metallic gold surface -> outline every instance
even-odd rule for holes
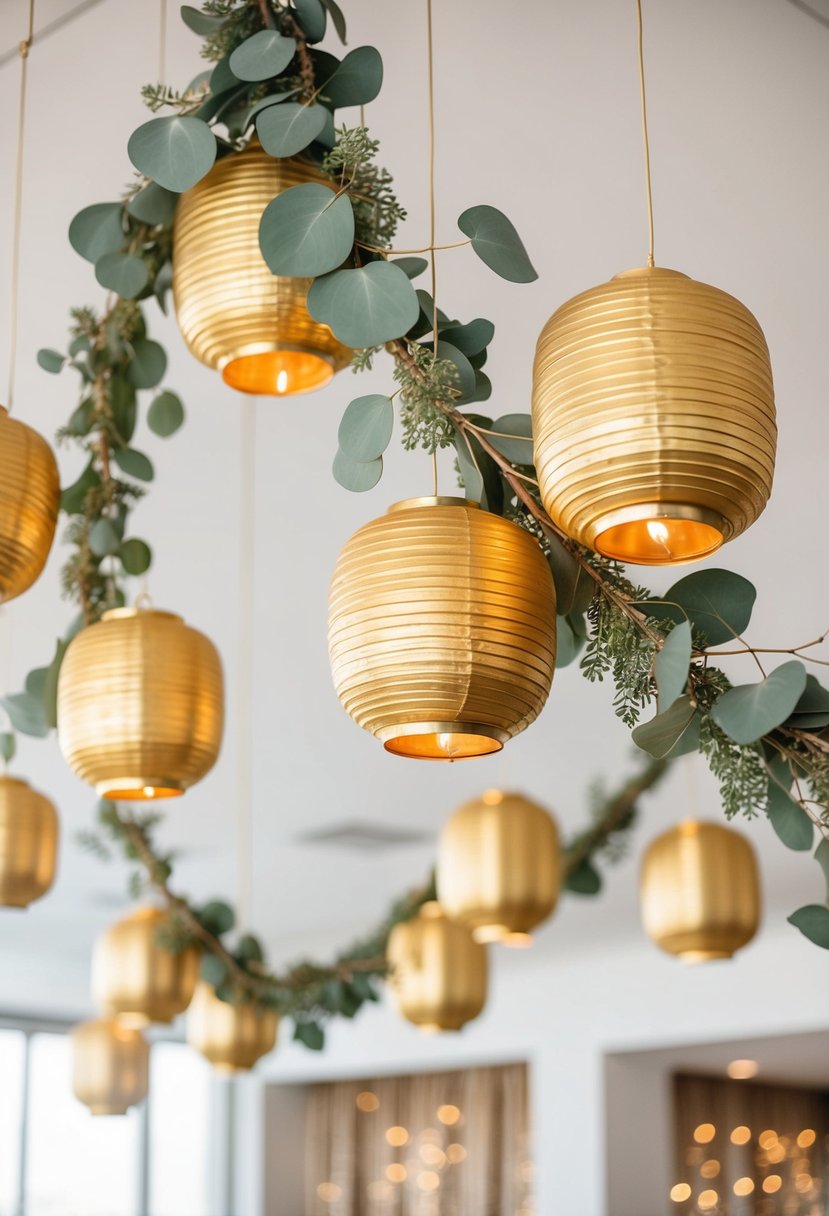
[[[643,856],[640,882],[642,917],[647,933],[661,949],[689,963],[728,958],[753,938],[759,926],[761,903],[759,877],[754,848],[746,838],[731,829],[715,823],[690,821],[682,823],[653,840]]]
[[[39,576],[47,560],[54,536],[59,506],[60,491],[58,470],[51,448],[35,430],[8,415],[7,410],[0,405],[0,603],[8,602],[26,591]]]
[[[333,577],[329,613],[329,651],[335,689],[347,713],[395,754],[422,759],[462,759],[499,750],[507,740],[534,721],[549,694],[555,662],[555,597],[550,569],[536,541],[515,525],[459,498],[422,498],[401,502],[354,534],[342,549]]]
[[[500,942],[513,945],[529,944],[529,932],[549,917],[556,906],[561,884],[561,863],[559,833],[553,817],[542,807],[519,794],[490,790],[481,797],[463,804],[449,818],[440,836],[437,870],[438,898],[447,916],[467,927],[478,942]]]
[[[149,1047],[140,1030],[125,1026],[115,1019],[100,1019],[83,1023],[72,1029],[73,1088],[76,1098],[87,1106],[93,1115],[124,1115],[130,1107],[142,1101],[148,1095]]]
[[[664,565],[701,558],[748,528],[763,511],[771,490],[777,437],[771,368],[765,338],[754,316],[734,297],[669,269],[649,267],[629,271],[568,301],[550,318],[539,337],[534,367],[533,422],[536,464],[544,505],[554,522],[571,537],[607,556],[640,564]]]
[[[429,902],[422,907],[417,917],[394,927],[388,941],[387,957],[391,972],[390,985],[399,1011],[404,1018],[426,1031],[456,1031],[479,1015],[486,1003],[488,968],[486,948],[475,941],[467,928],[449,919],[438,902]]]
[[[335,373],[349,363],[353,353],[339,342],[328,327],[311,320],[305,301],[311,280],[273,276],[259,249],[259,225],[264,209],[276,196],[293,186],[309,182],[332,183],[311,164],[298,158],[273,159],[255,142],[243,152],[220,159],[204,179],[180,197],[174,220],[173,289],[179,326],[189,349],[200,361],[220,370],[227,384],[243,392],[281,396],[310,391],[326,384]]]
[[[117,1017],[123,1025],[142,1027],[152,1023],[169,1023],[190,1005],[199,973],[199,951],[192,946],[174,954],[159,944],[159,936],[169,931],[170,914],[155,907],[143,906],[107,929],[96,941],[92,964],[92,997],[105,1017]]]
[[[95,788],[101,798],[145,800],[177,796],[206,775],[217,760],[223,731],[223,679],[220,659],[211,641],[173,614],[150,609],[123,608],[107,612],[101,621],[81,631],[70,644],[61,667],[58,688],[58,736],[64,756],[76,774]]]
[[[251,1070],[260,1058],[268,1054],[276,1045],[278,1018],[276,1012],[245,1003],[233,1004],[219,1000],[213,988],[205,982],[199,982],[185,1022],[187,1042],[210,1062],[219,1073],[229,1074]]]
[[[59,828],[58,816],[52,803],[44,796],[31,788],[26,781],[0,775],[0,906],[24,908],[47,893],[54,884]]]

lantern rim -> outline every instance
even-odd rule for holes
[[[398,501],[388,506],[387,515],[398,511],[439,506],[458,506],[473,509],[480,509],[480,503],[460,496],[430,495],[414,497]]]
[[[223,381],[230,387],[246,394],[288,397],[317,391],[330,383],[339,368],[335,359],[324,352],[310,346],[275,343],[253,343],[239,348],[220,362],[219,367]],[[286,384],[283,390],[278,389],[279,377],[286,374]],[[296,364],[292,375],[290,364]],[[291,355],[299,357],[290,360]],[[282,359],[278,356],[289,356]]]
[[[95,789],[98,797],[116,801],[150,801],[159,799],[181,797],[185,791],[184,786],[172,778],[154,775],[155,776],[125,776],[107,779],[96,784]]]
[[[700,560],[714,553],[730,538],[733,528],[723,516],[709,508],[688,504],[665,502],[642,502],[612,511],[598,517],[592,527],[594,533],[593,548],[603,556],[623,562],[641,565],[672,565]],[[667,532],[666,536],[659,536],[659,528]]]
[[[109,609],[102,614],[101,621],[129,619],[140,617],[155,617],[180,622],[184,621],[181,615],[168,610],[159,609],[148,605],[138,604],[130,606],[125,606]]]
[[[376,733],[386,751],[393,755],[411,759],[449,762],[475,758],[499,752],[510,737],[507,731],[485,724],[461,721],[446,722],[436,721],[405,722],[386,727]],[[451,736],[451,743],[441,743],[440,736]]]

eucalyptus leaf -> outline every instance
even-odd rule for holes
[[[566,871],[565,888],[572,893],[588,896],[593,896],[600,892],[602,883],[601,876],[589,859],[584,859],[574,869]]]
[[[251,934],[245,934],[239,938],[234,954],[238,961],[245,963],[251,962],[258,963],[264,963],[264,951],[260,940],[255,936]]]
[[[325,34],[327,18],[326,9],[321,0],[294,0],[297,18],[309,43],[316,43],[321,41]]]
[[[468,404],[487,401],[491,397],[492,391],[492,384],[488,377],[482,372],[476,369],[473,369],[475,373],[475,386],[471,393],[466,394],[462,399],[461,404]],[[470,366],[472,366],[471,359]]]
[[[494,336],[494,323],[484,318],[477,318],[463,325],[454,324],[446,328],[443,334],[450,343],[468,357],[481,353],[490,343]]]
[[[167,356],[163,346],[151,339],[140,338],[135,341],[133,348],[133,356],[127,368],[126,376],[129,383],[136,389],[147,389],[155,387],[163,378],[167,367]]]
[[[172,223],[178,201],[178,195],[151,181],[133,197],[127,206],[128,213],[140,222],[154,226]]]
[[[13,760],[16,750],[16,738],[13,732],[8,731],[0,733],[0,758],[7,764]]]
[[[829,725],[829,693],[812,674],[808,674],[804,691],[786,725],[792,727],[802,729],[814,729]]]
[[[392,434],[394,415],[392,402],[389,397],[377,394],[371,394],[354,399],[346,408],[338,430],[338,439],[341,452],[352,460],[365,463],[378,459],[386,449]]]
[[[197,911],[197,916],[200,923],[213,934],[220,937],[232,930],[235,924],[235,914],[232,907],[224,900],[210,900]]]
[[[464,211],[458,221],[459,229],[470,239],[473,250],[486,265],[502,277],[513,282],[524,283],[536,280],[538,276],[528,256],[520,237],[509,219],[495,207],[480,205]]]
[[[813,943],[825,949],[829,949],[829,908],[825,905],[805,905],[788,917],[788,921]]]
[[[827,889],[827,895],[829,898],[829,838],[822,837],[815,851],[815,857],[822,870]]]
[[[154,474],[153,465],[146,455],[134,449],[115,447],[112,453],[114,461],[124,473],[136,479],[149,482],[153,480]]]
[[[89,545],[92,552],[98,558],[109,556],[117,552],[120,545],[120,538],[116,529],[112,522],[106,518],[99,518],[91,527],[89,533]]]
[[[68,515],[83,514],[87,495],[90,489],[101,484],[100,477],[96,471],[92,462],[90,463],[76,482],[67,487],[62,488],[60,504],[62,510]]]
[[[773,779],[769,781],[767,809],[769,819],[776,834],[786,847],[798,851],[810,850],[813,843],[813,823],[802,807],[780,786]]]
[[[223,27],[226,22],[227,18],[221,15],[205,13],[192,5],[181,5],[180,14],[185,25],[194,32],[202,37],[206,37],[214,34]]]
[[[121,250],[127,238],[124,229],[122,204],[114,202],[90,205],[75,215],[70,224],[68,234],[71,246],[82,258],[94,263],[105,254]]]
[[[69,641],[64,639],[57,639],[55,653],[49,666],[46,670],[42,696],[43,700],[44,714],[49,727],[54,729],[57,725],[57,694],[59,675],[63,660],[69,645]]]
[[[128,445],[134,433],[136,421],[136,389],[119,373],[113,372],[110,378],[109,387],[109,402],[113,420],[119,435],[124,442]]]
[[[383,76],[383,63],[379,52],[372,46],[357,47],[348,53],[322,87],[320,95],[329,107],[338,108],[353,106],[366,105],[377,97],[382,86]]]
[[[336,481],[345,488],[354,492],[363,492],[374,488],[382,476],[383,464],[382,456],[367,462],[354,461],[339,448],[333,460],[332,470]]]
[[[226,92],[241,83],[239,79],[234,74],[230,67],[229,56],[225,56],[217,62],[209,76],[209,94],[215,96]]]
[[[710,647],[730,642],[743,633],[749,623],[756,596],[756,589],[748,580],[726,569],[705,569],[687,575],[672,586],[660,602],[648,602],[641,607],[650,616],[677,621],[690,619],[694,629],[704,634]]]
[[[557,612],[564,614],[575,613],[582,614],[587,610],[594,596],[596,584],[556,536],[548,535],[548,559],[552,570],[557,602]]]
[[[134,577],[142,575],[150,568],[152,561],[152,551],[147,543],[137,538],[132,538],[123,542],[118,549],[118,555],[126,573]]]
[[[271,156],[277,158],[291,157],[305,148],[319,135],[325,125],[328,112],[323,105],[303,105],[293,102],[280,105],[274,105],[264,109],[258,115],[256,121],[257,132],[264,150]]]
[[[0,704],[5,710],[15,730],[29,736],[42,738],[47,736],[50,728],[46,716],[42,697],[37,697],[28,692],[7,695],[0,699]]]
[[[556,638],[556,659],[555,663],[556,669],[563,668],[569,665],[577,658],[584,646],[584,639],[574,628],[568,616],[558,615],[557,619]]]
[[[777,668],[766,678],[758,683],[734,687],[722,694],[711,709],[711,719],[732,739],[740,745],[751,744],[784,722],[792,712],[806,686],[806,670],[799,660],[791,660]]]
[[[265,209],[261,219],[259,236],[262,254],[271,271],[276,275],[307,277],[325,275],[343,263],[351,252],[354,236],[354,213],[347,194],[337,196],[332,189],[319,183],[309,182],[291,188],[274,198]]]
[[[137,170],[166,189],[178,193],[188,190],[209,173],[215,161],[217,148],[215,135],[207,124],[194,116],[165,116],[155,118],[141,125],[131,136],[128,143],[128,156]]]
[[[41,348],[37,353],[37,363],[43,370],[51,374],[58,374],[63,368],[67,360],[66,356],[54,350],[47,348]]]
[[[481,472],[470,450],[464,434],[457,434],[453,440],[456,450],[459,470],[466,498],[473,502],[480,502],[484,496],[484,484]]]
[[[700,720],[698,711],[687,696],[681,696],[665,711],[657,715],[650,721],[636,727],[632,733],[633,743],[655,758],[663,758],[669,755],[678,756],[696,750],[699,744],[700,730]]]
[[[149,268],[142,258],[134,254],[113,252],[102,255],[95,263],[95,277],[99,284],[106,289],[115,293],[124,299],[135,299],[146,287],[149,281]]]
[[[391,262],[377,261],[357,269],[337,271],[316,280],[312,285],[307,298],[308,310],[313,318],[328,325],[340,341],[354,349],[377,346],[404,335],[417,318],[419,311],[417,296],[406,274]]]
[[[529,414],[512,414],[502,416],[493,423],[492,433],[488,438],[493,447],[514,464],[527,466],[533,464],[532,420]]]
[[[298,95],[299,91],[298,88],[281,93],[268,95],[252,105],[245,115],[241,125],[244,130],[256,116],[263,111],[275,105],[281,104],[292,99]]]
[[[451,362],[457,370],[455,386],[460,392],[459,401],[466,401],[474,394],[476,386],[475,368],[473,369],[466,355],[461,351],[450,341],[439,339],[437,345],[437,359]]]
[[[280,74],[290,63],[296,52],[296,39],[284,36],[276,30],[266,29],[255,33],[238,46],[230,56],[229,65],[234,76],[243,81],[258,82]]]
[[[228,973],[227,966],[223,960],[210,952],[204,952],[201,958],[200,970],[201,978],[215,989],[221,986],[226,981]]]
[[[325,1044],[325,1035],[322,1026],[313,1021],[302,1020],[295,1023],[294,1040],[300,1042],[309,1049],[315,1051],[322,1051]]]
[[[347,40],[346,20],[336,0],[322,0],[322,2],[332,20],[335,30],[341,42],[345,45]]]
[[[174,392],[167,390],[155,397],[150,406],[147,415],[147,422],[151,431],[160,437],[168,437],[175,433],[181,426],[184,420],[184,407],[179,397]]]
[[[687,621],[682,621],[668,635],[654,662],[654,671],[657,687],[660,707],[669,707],[683,694],[688,678],[692,648],[691,628]]]
[[[393,259],[392,264],[398,267],[410,279],[414,279],[424,272],[428,268],[429,264],[425,258],[419,257],[405,256]]]

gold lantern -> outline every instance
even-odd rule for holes
[[[173,287],[178,323],[186,343],[198,360],[221,371],[225,383],[243,392],[279,396],[305,392],[322,387],[351,360],[352,352],[337,340],[329,328],[311,319],[305,301],[311,280],[274,276],[264,261],[259,246],[259,226],[264,209],[276,196],[296,185],[312,182],[331,183],[315,166],[299,158],[273,159],[255,139],[245,151],[219,160],[206,178],[181,196],[174,220]]]
[[[534,369],[533,420],[536,465],[544,506],[556,525],[575,540],[611,558],[638,564],[665,565],[702,558],[745,530],[759,517],[770,495],[776,450],[776,426],[771,368],[766,342],[756,319],[738,300],[718,289],[668,269],[647,267],[626,272],[568,301],[550,319],[539,337]]]
[[[404,500],[354,534],[340,553],[332,582],[329,617],[329,650],[335,689],[347,713],[395,754],[420,759],[455,760],[492,753],[535,720],[549,694],[555,662],[555,596],[550,569],[536,541],[518,526],[461,498],[432,497]]]
[[[550,916],[556,906],[561,884],[561,863],[559,833],[554,820],[545,809],[521,795],[490,790],[480,799],[465,803],[450,817],[440,837],[437,873],[438,895],[446,915],[470,929],[477,942],[498,942],[517,946],[530,944],[530,931]]]
[[[643,923],[648,934],[660,948],[689,963],[729,958],[754,937],[759,925],[761,901],[757,863],[753,845],[743,836],[719,823],[689,821],[681,824],[656,838],[649,846],[643,858],[640,883]]]
[[[26,591],[40,575],[45,564],[54,538],[59,506],[60,490],[58,470],[51,448],[37,432],[23,423],[10,417],[6,409],[0,406],[0,603],[8,602]]]
[[[91,1114],[102,1116],[126,1114],[128,1109],[145,1099],[148,1089],[149,1047],[140,1030],[126,1026],[116,1019],[102,1019],[84,1022],[72,1030],[73,1088],[76,1098],[90,1108]]]
[[[92,980],[93,998],[106,1017],[117,1016],[123,1025],[145,1026],[151,1023],[168,1023],[187,1008],[193,996],[199,972],[199,951],[192,945],[176,953],[159,944],[159,936],[170,929],[169,913],[150,906],[139,908],[109,928],[98,938],[93,955]]]
[[[223,727],[223,680],[220,659],[211,641],[171,613],[144,608],[121,608],[105,613],[101,621],[81,631],[70,644],[61,667],[58,688],[58,735],[63,754],[72,769],[104,798],[130,800],[158,799],[179,795],[209,772],[218,757]]]
[[[391,973],[391,986],[398,1009],[402,1016],[425,1031],[457,1031],[480,1014],[486,1001],[488,969],[486,948],[474,940],[467,928],[449,919],[438,902],[430,902],[423,905],[416,917],[393,927],[387,946],[387,958]]]
[[[256,1062],[275,1048],[278,1028],[278,1016],[274,1011],[252,1003],[231,1003],[220,1000],[211,985],[203,981],[198,984],[187,1016],[186,1035],[188,1044],[206,1057],[219,1073],[229,1074],[252,1069]]]
[[[58,818],[53,804],[43,795],[32,789],[26,781],[6,776],[0,776],[0,906],[24,908],[47,893],[54,883],[59,829]]]

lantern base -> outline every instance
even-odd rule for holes
[[[166,777],[139,777],[126,776],[119,778],[100,782],[95,785],[96,792],[100,798],[116,801],[149,801],[182,796],[185,791],[180,784]]]
[[[728,950],[702,949],[688,950],[681,952],[678,956],[683,963],[690,965],[695,965],[701,963],[720,960],[727,960],[733,958],[733,952]]]
[[[386,751],[402,757],[425,760],[452,761],[483,756],[500,751],[509,737],[507,733],[494,727],[472,722],[415,722],[403,723],[386,728],[376,734],[383,744]]]
[[[308,349],[279,347],[280,348],[253,349],[226,362],[221,369],[222,378],[230,387],[245,393],[259,395],[286,396],[302,394],[324,387],[333,377],[336,370],[332,361],[320,353]]]
[[[119,1116],[125,1116],[128,1112],[128,1106],[93,1105],[88,1108],[91,1115],[96,1117]]]
[[[626,563],[641,565],[671,565],[700,560],[717,551],[730,534],[730,526],[717,512],[701,507],[660,502],[638,504],[609,513],[597,519],[592,547],[603,556]]]
[[[475,941],[481,944],[498,944],[513,948],[527,948],[531,946],[533,941],[531,933],[526,931],[512,930],[509,926],[502,924],[485,924],[476,926],[472,931],[472,935]]]

